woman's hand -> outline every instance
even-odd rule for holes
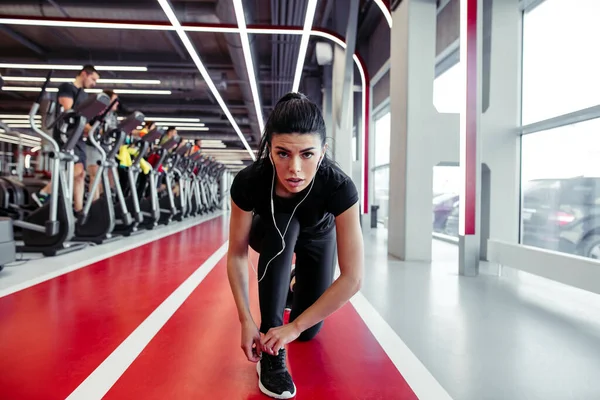
[[[255,323],[251,320],[242,323],[242,330],[241,347],[249,361],[257,363],[260,359],[261,353],[261,338],[260,333]]]
[[[280,349],[283,349],[285,345],[297,339],[300,335],[301,331],[295,323],[291,323],[275,328],[271,328],[263,337],[261,341],[263,351],[273,355],[277,355]]]

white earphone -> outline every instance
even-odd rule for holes
[[[324,153],[321,157],[317,166],[315,176],[312,180],[308,191],[301,201],[296,205],[287,224],[283,233],[282,234],[277,225],[274,214],[274,200],[273,195],[276,172],[275,165],[271,157],[270,150],[269,153],[269,158],[272,164],[273,168],[273,173],[270,199],[271,205],[271,212],[274,225],[281,238],[282,242],[282,249],[273,257],[269,260],[265,267],[265,271],[258,281],[259,283],[266,275],[266,273],[271,262],[285,251],[286,246],[284,237],[287,231],[295,213],[297,209],[308,196],[310,193],[316,179],[316,175],[324,158]]]

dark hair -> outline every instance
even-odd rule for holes
[[[302,134],[318,134],[321,139],[322,146],[324,146],[326,141],[326,126],[321,112],[318,106],[302,93],[290,92],[281,98],[275,106],[266,123],[264,133],[259,146],[258,161],[268,157],[268,147],[271,143],[273,135],[293,133]]]
[[[112,99],[112,98],[115,94],[116,93],[112,90],[106,89],[107,90],[102,90],[104,91],[102,92],[108,96]]]
[[[80,70],[79,75],[80,75],[84,72],[89,75],[95,73],[99,75],[98,71],[97,71],[93,65],[91,65],[87,64],[89,65],[84,65],[82,69]]]

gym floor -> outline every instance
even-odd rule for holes
[[[185,399],[192,398],[241,399],[267,398],[258,391],[255,366],[246,360],[239,347],[239,325],[226,274],[228,216],[216,214],[54,258],[37,259],[7,267],[0,276],[0,399]],[[386,256],[385,229],[365,231],[367,267],[363,290],[328,320],[314,341],[289,345],[289,366],[298,388],[298,399],[587,399],[600,398],[600,326],[600,301],[588,294],[506,269],[499,275],[496,267],[484,264],[479,279],[456,276],[456,247],[434,240],[432,264],[399,262]],[[258,317],[256,290],[251,291],[252,312]],[[561,295],[560,305],[551,298]],[[257,281],[249,267],[252,284]]]

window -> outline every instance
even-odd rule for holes
[[[465,91],[464,78],[462,75],[461,64],[457,63],[439,76],[434,81],[434,85],[433,102],[436,109],[439,113],[460,113],[465,102]]]
[[[566,253],[596,258],[600,258],[600,234],[595,232],[600,232],[600,119],[591,120],[531,134],[522,137],[522,195],[521,222],[521,240],[523,244]]]
[[[375,120],[374,144],[375,154],[373,165],[373,169],[374,195],[373,204],[379,206],[378,215],[378,221],[387,226],[389,206],[389,173],[390,151],[390,146],[391,116],[388,110]]]
[[[435,166],[433,169],[433,193],[432,208],[433,232],[454,236],[458,236],[458,217],[460,181],[460,168],[457,166]]]
[[[390,139],[391,119],[390,112],[387,112],[375,120],[375,159],[373,165],[376,166],[387,164],[389,164],[390,158]]]
[[[353,161],[358,161],[359,159],[358,146],[358,137],[356,127],[354,127],[353,130],[352,137],[352,141],[351,145],[352,147]]]
[[[600,104],[600,75],[598,71],[598,55],[597,46],[600,29],[597,18],[600,14],[600,0],[547,0],[524,15],[523,28],[523,62],[522,121],[525,125]]]
[[[375,189],[374,194],[374,200],[373,204],[379,206],[377,218],[379,222],[387,226],[387,222],[389,214],[389,164],[374,168],[374,185]]]

